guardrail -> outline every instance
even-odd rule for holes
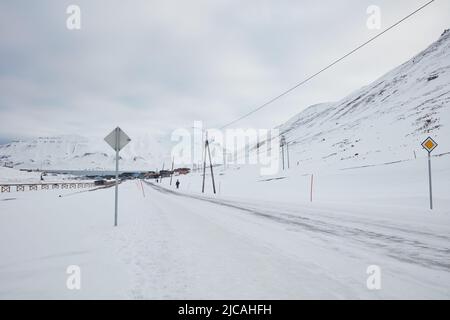
[[[90,188],[95,186],[94,182],[85,183],[87,182],[77,183],[60,183],[56,182],[54,183],[34,183],[12,184],[0,184],[0,193],[6,193],[10,192],[15,188],[15,192],[33,191],[38,191],[40,186],[40,190],[61,189],[71,189]]]

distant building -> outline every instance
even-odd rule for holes
[[[172,171],[168,170],[161,170],[159,173],[161,177],[170,177],[172,173]]]
[[[174,170],[175,173],[179,175],[185,175],[190,173],[190,168],[178,168]]]
[[[155,179],[159,177],[159,173],[158,175],[155,171],[150,171],[144,174],[144,179]]]

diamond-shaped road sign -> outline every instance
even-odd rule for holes
[[[107,136],[103,139],[116,151],[119,151],[128,144],[131,140],[128,135],[124,132],[118,127],[117,127]]]
[[[114,226],[118,226],[118,195],[119,173],[119,151],[128,144],[132,140],[117,126],[108,136],[106,136],[104,140],[116,151],[116,155],[115,160],[116,164],[115,177],[116,175],[115,184],[115,211]]]
[[[422,142],[422,146],[427,152],[428,150],[428,164],[429,184],[429,191],[430,209],[433,209],[433,205],[432,186],[432,181],[431,162],[431,152],[436,148],[438,144],[430,137],[429,137]]]
[[[430,137],[428,137],[424,142],[423,140],[422,147],[430,153],[436,148],[438,144]]]

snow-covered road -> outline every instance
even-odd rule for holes
[[[344,238],[351,242],[365,246],[371,250],[376,250],[386,255],[402,261],[406,261],[435,269],[450,270],[449,253],[450,235],[443,229],[440,234],[425,230],[420,226],[405,228],[404,222],[400,225],[387,224],[382,221],[372,221],[366,217],[364,220],[356,217],[349,217],[342,213],[338,215],[322,210],[314,210],[289,206],[264,203],[225,200],[180,193],[149,183],[155,189],[163,193],[181,196],[204,201],[236,209],[286,225],[304,232],[310,232],[317,235],[328,236],[339,238]]]
[[[9,201],[0,201],[0,262],[0,298],[28,297],[41,298],[146,298],[232,299],[383,298],[450,298],[450,280],[449,251],[450,245],[448,216],[443,216],[424,226],[412,218],[407,222],[382,215],[362,215],[358,207],[347,210],[330,208],[323,206],[290,205],[272,200],[261,201],[205,196],[175,191],[165,183],[158,185],[131,181],[120,185],[119,228],[112,228],[113,200],[113,188],[62,196],[49,192],[10,194]],[[66,266],[76,264],[82,268],[82,290],[70,291],[65,287]],[[367,267],[374,264],[381,268],[381,290],[369,290],[366,285]]]
[[[165,217],[176,216],[171,224],[181,223],[196,230],[197,220],[206,221],[228,235],[227,242],[232,243],[236,236],[246,238],[233,246],[223,257],[228,259],[237,254],[247,257],[241,261],[252,265],[253,273],[258,275],[262,284],[275,278],[280,278],[287,281],[282,287],[282,292],[273,293],[262,288],[248,292],[260,292],[260,296],[272,298],[281,297],[293,298],[324,297],[408,297],[439,296],[439,291],[444,296],[449,294],[449,255],[450,241],[448,225],[434,226],[432,231],[422,225],[404,222],[395,223],[391,221],[367,217],[344,212],[335,212],[322,208],[300,207],[269,201],[261,202],[223,199],[176,192],[150,182],[149,186],[161,195],[151,192],[152,196],[175,208],[166,209]],[[378,292],[369,291],[366,287],[367,267],[374,264],[380,266],[384,273],[384,288]],[[263,265],[270,266],[273,260],[284,263],[268,273],[257,274]],[[253,258],[253,252],[261,252],[267,259],[263,261]],[[414,292],[407,292],[403,289],[419,284]],[[205,240],[211,245],[215,236],[205,236]],[[244,245],[252,245],[251,250],[242,251]],[[210,249],[221,255],[220,245],[216,251],[212,245]],[[214,229],[206,226],[200,230]],[[259,261],[254,267],[252,261]],[[241,269],[233,273],[239,275]],[[335,288],[330,291],[324,288]]]

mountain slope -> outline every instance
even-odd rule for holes
[[[279,127],[289,143],[292,161],[299,164],[315,166],[321,164],[344,166],[369,164],[386,161],[395,161],[409,159],[424,154],[419,144],[429,135],[435,138],[439,144],[436,153],[450,152],[450,109],[450,31],[446,30],[437,41],[422,52],[369,85],[358,90],[338,102],[315,105],[306,109]]]

